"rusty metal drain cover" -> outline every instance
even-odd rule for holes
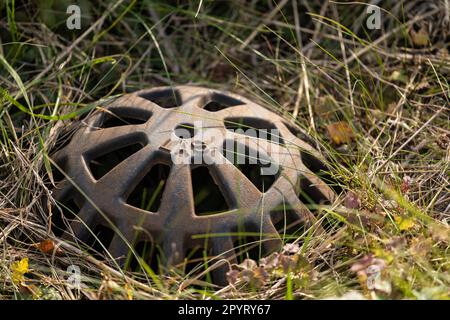
[[[320,155],[303,131],[267,109],[241,96],[226,92],[191,86],[153,88],[126,95],[97,110],[83,120],[68,144],[51,157],[64,174],[53,191],[57,204],[52,217],[53,230],[57,236],[68,237],[87,243],[91,238],[96,249],[106,248],[110,255],[123,263],[131,248],[145,259],[155,259],[155,255],[147,252],[158,252],[157,259],[159,266],[182,266],[194,248],[201,248],[212,261],[228,261],[232,263],[249,253],[242,249],[251,244],[262,254],[278,249],[284,240],[314,220],[314,206],[308,205],[332,201],[335,193],[320,177],[323,166],[319,160]],[[229,263],[224,263],[212,273],[215,283],[223,283]]]

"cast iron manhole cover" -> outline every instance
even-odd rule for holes
[[[259,255],[279,249],[283,241],[314,221],[314,204],[332,202],[335,193],[320,177],[323,166],[319,160],[320,155],[304,132],[273,112],[241,96],[226,92],[191,86],[153,88],[126,95],[86,117],[67,145],[52,157],[65,174],[52,192],[58,204],[52,218],[55,235],[90,243],[97,249],[106,248],[111,256],[123,263],[132,246],[150,265],[179,266],[191,258],[192,249],[200,249],[215,261],[226,259],[232,264],[256,247]],[[215,283],[224,283],[229,264],[225,263],[212,273]]]

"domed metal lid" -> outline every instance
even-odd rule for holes
[[[103,232],[103,247],[107,249],[111,256],[124,262],[131,248],[136,248],[139,243],[150,243],[160,249],[159,262],[166,266],[178,266],[182,264],[189,249],[202,247],[214,263],[227,260],[232,264],[250,242],[264,254],[278,249],[289,233],[314,222],[313,207],[307,205],[334,201],[334,191],[319,177],[323,166],[320,154],[311,144],[307,134],[275,113],[239,95],[193,86],[160,87],[125,95],[104,107],[100,107],[84,120],[67,145],[53,156],[55,163],[66,173],[53,191],[59,210],[54,218],[54,231],[56,235],[88,242],[88,239]],[[224,283],[228,263],[218,263],[213,275],[215,283]]]

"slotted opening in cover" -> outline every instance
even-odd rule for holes
[[[342,226],[342,221],[338,220],[329,214],[322,210],[319,211],[320,205],[328,205],[331,203],[310,180],[304,177],[301,177],[296,189],[299,200],[310,210],[312,214],[318,218],[325,214],[327,216],[321,220],[321,224],[324,229],[328,231],[332,229],[336,229],[337,226]]]
[[[329,204],[329,201],[322,193],[310,180],[303,176],[301,176],[298,183],[296,188],[298,197],[300,201],[306,205],[311,211],[316,211],[319,205],[324,204]]]
[[[94,229],[87,242],[87,244],[92,251],[94,255],[99,255],[105,254],[114,236],[114,232],[112,228],[105,226],[99,223]]]
[[[140,94],[140,98],[141,97],[150,101],[158,105],[163,108],[174,108],[180,106],[182,103],[180,92],[176,89],[167,88],[167,89],[156,90],[146,93]]]
[[[148,211],[157,212],[160,206],[162,197],[170,171],[170,166],[160,163],[154,165],[138,184],[128,197],[127,203],[135,207]]]
[[[191,177],[194,199],[195,214],[200,216],[217,214],[231,210],[222,192],[219,187],[215,182],[208,168],[203,166],[191,169]]]
[[[203,247],[196,246],[196,247],[188,249],[185,253],[184,266],[184,273],[186,274],[197,273],[201,271],[204,271],[207,264],[211,257],[210,254],[210,250],[208,250]]]
[[[130,252],[127,264],[128,270],[136,272],[147,272],[146,268],[150,267],[153,272],[157,274],[161,271],[160,268],[160,252],[159,248],[155,246],[153,242],[149,241],[139,241],[134,248],[137,257]],[[142,266],[138,260],[140,260],[143,264]]]
[[[246,259],[251,259],[257,261],[265,254],[265,252],[261,242],[260,233],[257,227],[256,227],[251,223],[240,223],[237,227],[232,229],[233,239],[233,245],[236,257],[238,263],[242,263]]]
[[[53,180],[55,183],[55,184],[62,181],[65,177],[64,173],[65,174],[67,174],[66,169],[66,159],[63,160],[58,163],[57,164],[59,168],[52,164],[51,167],[51,171],[53,179]]]
[[[224,120],[225,127],[230,131],[246,135],[251,137],[263,139],[271,142],[277,144],[283,145],[284,143],[279,130],[273,122],[263,119],[252,117],[229,117]]]
[[[144,147],[139,143],[135,143],[112,151],[108,153],[98,157],[93,158],[89,163],[89,166],[92,176],[97,180],[101,178],[119,164]]]
[[[302,218],[286,203],[284,204],[282,203],[270,212],[271,219],[273,224],[283,241],[287,243],[292,242],[296,240],[305,233],[306,227]]]
[[[304,132],[298,127],[295,126],[297,125],[294,125],[285,121],[283,121],[283,123],[292,134],[310,145],[311,146],[315,148],[315,144],[313,139]]]
[[[222,152],[227,159],[236,166],[236,168],[242,172],[261,192],[267,191],[273,184],[279,176],[280,172],[279,168],[271,164],[271,159],[259,152],[243,144],[233,140],[227,140],[223,145]]]
[[[204,109],[211,112],[216,112],[234,106],[241,105],[244,103],[243,102],[237,99],[233,98],[229,96],[218,93],[212,93],[205,101],[203,108]]]
[[[68,226],[72,220],[73,221],[80,210],[80,208],[72,198],[68,199],[58,202],[57,209],[53,211],[52,220],[52,229],[55,235],[55,236],[59,237],[63,235],[64,231],[68,229]]]
[[[103,129],[128,125],[139,125],[144,123],[148,121],[152,115],[150,111],[142,109],[122,108],[124,109],[118,109],[111,111],[109,110],[104,112],[103,118],[99,127]]]
[[[330,187],[338,194],[342,192],[340,185],[336,179],[331,175],[329,170],[322,161],[318,159],[309,152],[305,151],[306,150],[301,150],[301,157],[302,161],[308,169],[318,176]]]

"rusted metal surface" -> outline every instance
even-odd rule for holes
[[[77,207],[76,217],[65,221],[63,237],[74,237],[85,242],[96,225],[115,225],[118,230],[106,246],[112,257],[124,259],[130,249],[124,240],[131,244],[143,240],[150,240],[161,248],[162,261],[168,266],[178,266],[185,257],[186,250],[199,246],[205,247],[205,235],[210,235],[206,242],[210,253],[216,260],[227,259],[232,263],[236,261],[235,234],[244,225],[259,235],[264,253],[276,250],[281,247],[283,230],[276,230],[275,224],[284,218],[279,207],[288,208],[299,220],[306,223],[314,221],[314,216],[298,196],[299,188],[306,187],[316,200],[332,202],[335,192],[304,164],[306,158],[313,166],[321,154],[305,140],[307,135],[299,129],[295,129],[304,139],[297,137],[284,119],[273,112],[241,96],[226,92],[191,86],[179,86],[172,88],[163,87],[140,91],[126,95],[86,117],[68,145],[52,157],[68,176],[59,182],[53,193],[56,200],[61,201],[73,200]],[[204,134],[201,138],[205,160],[211,150],[222,150],[225,137],[232,138],[251,149],[257,149],[267,157],[278,159],[279,170],[273,183],[267,190],[261,190],[228,159],[219,151],[214,156],[223,159],[220,163],[204,164],[174,163],[170,153],[177,141],[174,137],[174,129],[181,125],[192,124],[199,121],[202,125]],[[194,194],[191,179],[192,169],[205,166],[227,202],[228,211],[216,214],[198,215],[195,211]],[[126,203],[131,193],[156,163],[170,167],[158,209],[154,212]],[[281,143],[274,143],[227,130],[226,122],[240,118],[257,124],[260,130],[265,125],[278,129],[282,139]],[[90,163],[115,150],[138,143],[141,148],[96,179]],[[224,264],[217,268],[213,275],[216,283],[224,283],[224,275],[228,267]],[[124,120],[121,124],[117,117]]]

